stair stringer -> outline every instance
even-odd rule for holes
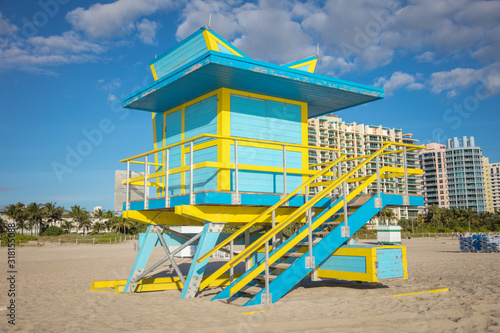
[[[276,277],[269,285],[269,289],[272,299],[272,303],[275,303],[287,293],[314,269],[306,268],[305,261],[308,254],[306,253],[299,258],[289,267]],[[313,248],[313,255],[318,266],[349,239],[341,236],[341,226],[345,225],[343,223],[335,228],[318,243]],[[375,196],[374,196],[355,211],[348,219],[348,224],[352,235],[368,222],[374,216],[383,208],[375,208]],[[381,194],[383,207],[390,206],[403,206],[403,195],[385,194]],[[262,293],[266,291],[263,289],[242,306],[248,306],[261,304]],[[423,197],[410,196],[410,206],[419,206],[423,205]]]
[[[237,279],[236,279],[229,285],[211,299],[211,301],[215,300],[228,298],[231,297],[230,290],[233,285],[237,283],[248,275],[255,270],[264,260],[264,259],[255,264],[248,270],[244,273]],[[303,229],[308,228],[306,223],[302,228],[295,232],[294,234],[281,244],[270,252],[269,256],[273,255],[277,251],[278,251],[289,242],[296,237],[299,233],[303,231]],[[313,222],[319,218],[331,209],[338,203],[342,201],[342,197],[330,203],[331,204],[319,214],[313,217]]]

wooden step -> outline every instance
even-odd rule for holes
[[[324,226],[335,226],[340,224],[342,222],[338,222],[333,221],[331,222],[327,222],[321,224]]]
[[[309,242],[305,241],[307,242],[298,242],[296,246],[308,246],[309,244]],[[320,240],[318,239],[314,239],[313,242],[313,246],[317,244]]]
[[[285,257],[291,257],[298,258],[302,256],[303,254],[304,253],[289,252],[290,253],[286,253],[282,256]]]
[[[255,279],[261,280],[265,280],[265,274],[259,274],[261,275],[257,275]],[[277,275],[275,275],[269,274],[269,281],[271,281],[277,278]]]
[[[313,236],[314,235],[324,236],[330,233],[330,231],[319,231],[317,232],[313,232]]]
[[[291,264],[285,263],[276,263],[276,262],[272,264],[271,263],[270,267],[280,269],[285,269],[291,266]]]
[[[255,295],[261,291],[262,289],[261,287],[253,286],[246,286],[240,289],[241,292],[253,295]]]

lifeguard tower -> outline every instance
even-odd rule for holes
[[[403,247],[383,248],[345,245],[355,232],[385,206],[423,206],[423,197],[409,196],[407,187],[399,194],[388,195],[380,192],[380,179],[422,174],[422,170],[406,168],[406,151],[425,147],[393,142],[378,142],[370,155],[360,156],[329,148],[327,142],[318,146],[308,146],[308,119],[384,98],[384,90],[315,74],[316,56],[283,65],[276,65],[252,59],[209,28],[203,27],[171,49],[152,61],[150,65],[155,81],[123,100],[124,108],[152,112],[154,149],[126,159],[126,172],[117,175],[117,190],[115,198],[122,207],[124,217],[148,224],[147,232],[138,240],[140,248],[128,279],[113,285],[117,291],[128,293],[151,290],[181,289],[181,298],[191,298],[207,287],[224,287],[213,299],[243,299],[245,306],[275,303],[306,276],[371,281],[387,278],[406,278]],[[188,246],[197,245],[187,276],[182,273],[174,256]],[[212,274],[203,275],[211,257],[218,251],[229,252],[229,259]],[[178,276],[155,280],[147,278],[168,261]],[[165,258],[146,267],[154,246],[164,247]],[[174,230],[170,226],[201,226],[202,232],[187,235]],[[394,153],[402,158],[402,166],[385,165],[383,156]],[[309,164],[309,154],[313,151],[320,152],[328,161],[318,164]],[[297,231],[285,238],[283,231],[294,223],[300,223]],[[238,276],[232,270],[244,261],[246,270]],[[232,233],[220,233],[226,225],[237,226]],[[233,253],[236,243],[246,246],[240,253]],[[390,261],[383,269],[384,258],[400,258]],[[367,164],[369,173],[359,171]],[[175,251],[169,250],[169,245],[179,246]],[[374,265],[378,255],[379,266]]]

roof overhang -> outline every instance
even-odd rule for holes
[[[293,69],[213,51],[209,51],[201,56],[175,71],[161,78],[124,99],[123,107],[153,112],[163,112],[176,107],[205,94],[220,88],[227,88],[292,100],[308,103],[308,117],[313,117],[341,110],[383,98],[383,89],[367,86],[299,70]]]

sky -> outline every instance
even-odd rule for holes
[[[447,138],[472,136],[491,162],[500,162],[500,113],[500,1],[444,0],[395,1],[377,0],[333,0],[329,1],[297,0],[227,1],[138,0],[96,1],[42,0],[9,1],[0,0],[0,206],[18,202],[54,202],[67,208],[77,204],[90,210],[95,206],[113,209],[114,171],[126,168],[119,160],[153,149],[151,113],[122,109],[120,100],[153,81],[148,63],[209,22],[212,29],[252,58],[276,64],[286,63],[316,54],[319,44],[319,57],[316,73],[385,89],[385,99],[339,112],[338,116],[349,122],[400,128],[423,144],[433,142],[445,143]]]

